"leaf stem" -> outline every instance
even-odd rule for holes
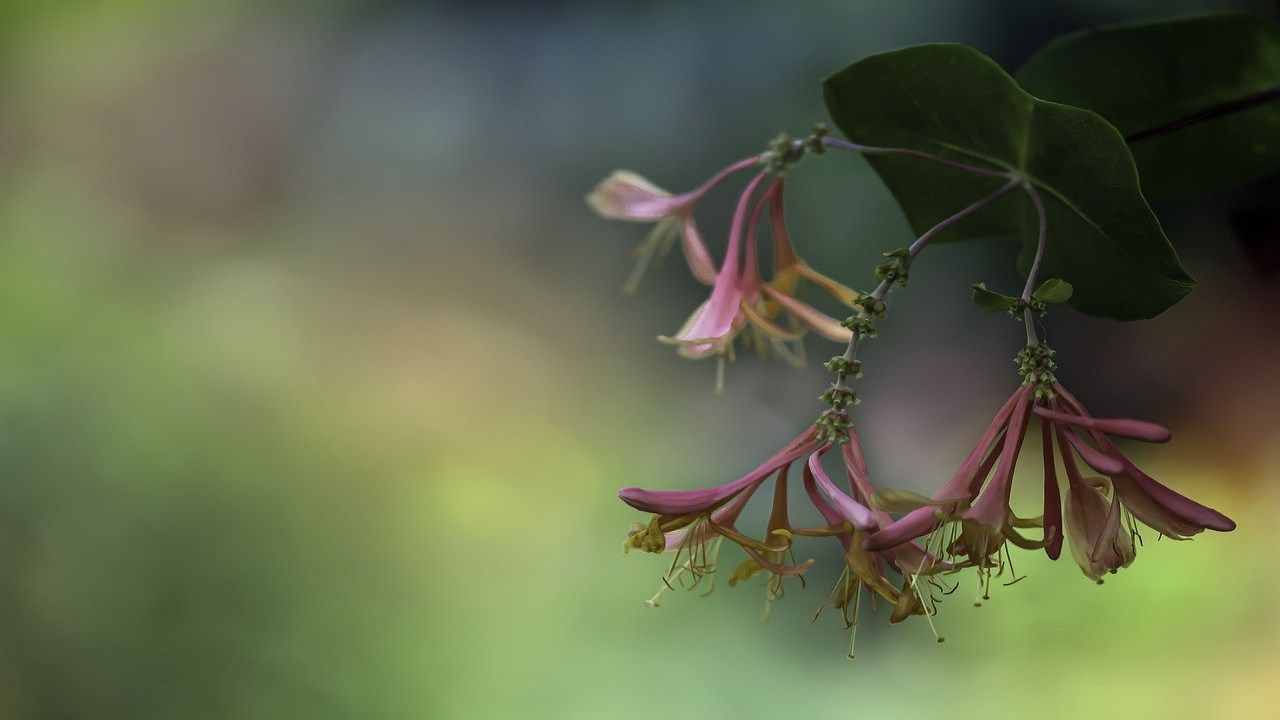
[[[1039,221],[1038,242],[1033,261],[1028,273],[1021,299],[1024,303],[1029,303],[1037,282],[1047,243],[1047,214],[1041,197],[1029,181],[1023,180],[1021,185],[1030,197],[1036,209]],[[1028,345],[1038,345],[1038,338],[1034,328],[1033,315],[1029,305],[1023,307],[1023,320],[1025,325]]]
[[[1011,177],[1011,173],[1004,171],[955,161],[922,151],[906,148],[866,146],[826,135],[822,140],[823,144],[827,146],[859,153],[866,155],[905,155],[924,158],[940,164],[978,174],[994,177],[1006,178]]]

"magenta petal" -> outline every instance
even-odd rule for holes
[[[860,529],[872,529],[877,525],[869,509],[856,501],[834,484],[821,464],[819,451],[809,455],[808,467],[815,478],[819,487],[826,495],[840,515]]]
[[[1066,423],[1116,436],[1156,443],[1167,442],[1172,436],[1171,431],[1163,426],[1149,422],[1131,419],[1101,419],[1060,412],[1038,406],[1033,410],[1037,414],[1052,421]]]
[[[1043,504],[1044,532],[1053,534],[1052,538],[1045,547],[1046,556],[1055,560],[1059,557],[1063,542],[1062,519],[1062,506],[1059,486],[1057,481],[1052,430],[1049,423],[1041,422],[1042,446],[1042,459],[1044,475]]]
[[[843,524],[844,519],[840,514],[822,495],[816,486],[812,473],[807,464],[803,468],[803,481],[805,490],[811,501],[829,526],[838,526]],[[851,548],[853,539],[850,533],[839,532],[835,535],[847,551]]]
[[[702,357],[719,351],[745,320],[740,305],[747,297],[747,287],[740,273],[741,263],[740,255],[747,213],[753,193],[767,177],[761,173],[753,177],[740,196],[731,225],[725,260],[717,274],[710,297],[690,318],[674,338],[664,339],[682,345],[681,353],[690,357]]]
[[[686,348],[690,354],[698,355],[718,350],[723,339],[730,335],[742,321],[740,306],[746,295],[734,280],[731,284],[722,284],[718,281],[709,299],[699,307],[680,331],[671,339]]]
[[[1013,476],[1021,447],[1029,421],[1032,398],[1030,386],[1026,386],[1010,416],[1009,428],[1004,438],[1004,442],[999,461],[991,480],[978,496],[973,505],[964,513],[963,518],[979,522],[990,527],[1003,527],[1010,512],[1009,501]]]
[[[685,198],[674,196],[633,172],[618,169],[598,184],[587,197],[587,202],[597,213],[606,218],[644,222],[653,222],[681,211],[688,206]]]
[[[871,535],[862,546],[869,551],[884,551],[930,533],[943,522],[935,515],[937,508],[929,505],[912,511],[883,529]]]
[[[961,497],[971,498],[977,489],[970,489],[981,467],[985,454],[1006,430],[1011,415],[1015,406],[1030,390],[1028,386],[1019,388],[1001,407],[977,443],[950,479],[931,497],[936,500],[953,499]],[[982,472],[980,477],[985,477],[986,473]]]
[[[738,493],[734,499],[712,513],[710,518],[717,524],[723,526],[731,525],[737,518],[750,500],[757,488],[764,482],[762,478]],[[676,551],[683,543],[702,544],[719,536],[708,524],[700,523],[694,526],[696,534],[693,538],[687,537],[692,528],[688,527],[664,534],[664,552]]]
[[[1188,527],[1185,523],[1197,525],[1204,528],[1227,532],[1235,529],[1236,523],[1222,513],[1189,499],[1155,480],[1141,471],[1108,439],[1094,430],[1094,436],[1102,449],[1122,462],[1123,473],[1112,478],[1118,491],[1129,496],[1123,499],[1128,503],[1137,503],[1144,506],[1131,505],[1130,510],[1146,524],[1155,527],[1163,518],[1178,535],[1187,536],[1195,534],[1199,530]],[[1090,417],[1082,404],[1059,383],[1055,383],[1055,389],[1063,400],[1082,417]],[[1153,514],[1162,510],[1176,517],[1157,518]]]
[[[714,261],[702,238],[692,214],[685,216],[682,223],[681,240],[683,253],[692,274],[700,281],[706,284],[714,283],[717,271]]]
[[[1139,469],[1113,445],[1107,442],[1107,450],[1115,455],[1121,460],[1125,474],[1132,480],[1136,487],[1153,500],[1185,519],[1206,528],[1226,532],[1234,530],[1237,526],[1230,518],[1219,512],[1186,497],[1157,481]]]
[[[1086,463],[1096,471],[1110,476],[1119,474],[1124,471],[1124,465],[1116,458],[1098,451],[1091,447],[1081,439],[1071,430],[1067,430],[1064,434],[1068,442]]]
[[[667,515],[675,515],[704,510],[743,490],[754,482],[764,478],[784,465],[794,461],[812,451],[816,444],[814,440],[814,431],[811,426],[807,431],[780,450],[742,478],[717,486],[680,491],[649,490],[636,487],[621,488],[618,495],[625,503],[641,511]]]
[[[693,190],[683,194],[680,198],[686,203],[691,205],[699,201],[713,189],[730,176],[740,171],[758,166],[759,162],[759,155],[754,155],[739,160],[719,171],[701,185]]]

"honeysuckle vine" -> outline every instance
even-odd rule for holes
[[[650,517],[629,531],[623,549],[672,555],[650,606],[674,588],[715,587],[726,539],[746,556],[728,574],[728,585],[763,578],[766,620],[788,587],[803,586],[815,560],[799,558],[801,538],[835,538],[843,554],[842,566],[813,619],[829,606],[838,609],[849,637],[852,658],[863,602],[888,604],[890,623],[920,615],[941,643],[934,617],[969,569],[976,578],[975,606],[990,599],[993,587],[1019,583],[1012,549],[1041,550],[1056,561],[1065,543],[1084,576],[1097,583],[1133,563],[1144,544],[1142,527],[1174,540],[1236,527],[1228,517],[1164,485],[1140,469],[1120,448],[1120,442],[1165,443],[1173,436],[1165,427],[1138,419],[1094,417],[1058,378],[1060,356],[1040,337],[1035,319],[1067,301],[1084,312],[1132,320],[1158,313],[1188,293],[1193,281],[1186,275],[1137,188],[1137,176],[1122,135],[1095,115],[1034,99],[976,52],[962,46],[938,45],[897,50],[856,63],[827,81],[827,102],[838,125],[866,137],[900,137],[921,144],[899,146],[837,138],[822,124],[802,139],[780,134],[762,153],[735,161],[689,192],[673,194],[629,171],[616,171],[591,191],[587,202],[603,217],[655,224],[635,253],[636,267],[624,288],[632,293],[648,265],[679,242],[691,274],[711,290],[678,331],[658,338],[686,358],[717,360],[717,391],[723,390],[725,365],[743,336],[761,357],[772,351],[795,365],[804,364],[804,336],[809,332],[844,347],[823,364],[833,377],[819,397],[823,408],[800,434],[743,476],[707,487],[683,490],[623,488],[618,497]],[[1024,238],[1025,284],[1009,296],[975,282],[972,300],[982,309],[1011,316],[1022,324],[1026,343],[1014,359],[1020,380],[954,473],[929,496],[874,483],[851,413],[860,398],[852,383],[863,375],[859,349],[888,317],[891,290],[908,283],[912,266],[932,241],[972,234],[971,217]],[[862,155],[891,187],[919,234],[910,244],[886,251],[867,292],[813,269],[797,252],[784,216],[787,179],[806,159],[835,150]],[[717,263],[695,221],[697,206],[710,192],[749,170],[730,219],[724,255]],[[1003,95],[1030,114],[1006,122],[987,113],[946,124],[950,114],[926,112],[936,93],[952,107],[970,99],[949,94],[964,73],[981,78],[977,94],[989,101]],[[1018,516],[1010,502],[1022,445],[1033,432],[1040,438],[1042,511],[1035,517]],[[742,526],[745,507],[772,482],[771,512],[759,534]],[[817,524],[796,524],[788,493],[796,467]],[[836,318],[801,299],[805,284],[827,295],[850,313]],[[1099,278],[1082,271],[1073,234],[1092,241]],[[987,136],[1014,139],[1024,145],[1017,155],[1002,155],[1007,144],[967,148]],[[761,271],[760,233],[767,226],[773,245],[768,276]],[[1106,175],[1105,193],[1079,182],[1079,173]],[[916,95],[885,100],[866,88],[918,91]],[[938,184],[926,207],[915,193],[924,181]],[[838,482],[825,463],[838,457],[845,483]],[[1040,116],[1056,118],[1051,128],[1030,132]],[[1054,152],[1068,152],[1066,164],[1041,161]],[[1225,114],[1211,108],[1200,113],[1207,119]],[[940,212],[938,197],[956,202]],[[1177,128],[1138,136],[1164,137]],[[894,83],[878,82],[889,71]]]

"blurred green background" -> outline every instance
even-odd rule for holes
[[[692,487],[739,476],[811,419],[825,374],[745,357],[729,369],[727,394],[712,394],[713,366],[682,361],[652,337],[675,330],[705,293],[672,257],[629,299],[618,292],[642,228],[593,218],[581,196],[613,167],[631,167],[670,189],[684,189],[783,130],[802,132],[822,115],[819,78],[870,52],[928,40],[965,41],[1012,67],[1053,34],[1092,24],[1233,7],[1274,14],[1271,3],[1143,2],[458,2],[2,1],[0,11],[0,717],[13,718],[591,718],[827,716],[1273,718],[1280,714],[1280,541],[1277,284],[1256,274],[1223,220],[1239,193],[1156,207],[1201,289],[1159,320],[1126,326],[1055,313],[1047,333],[1062,355],[1062,378],[1097,412],[1150,418],[1175,428],[1173,444],[1137,456],[1156,477],[1233,515],[1238,532],[1148,545],[1135,565],[1098,588],[1070,563],[1018,556],[1030,577],[978,610],[962,596],[943,606],[939,646],[921,622],[863,628],[857,661],[844,660],[845,633],[831,614],[808,625],[840,562],[833,548],[813,541],[801,551],[820,563],[761,625],[762,590],[752,585],[668,596],[659,610],[645,609],[665,560],[618,550],[634,514],[613,495],[621,485]],[[1012,248],[995,244],[939,247],[923,255],[867,363],[857,421],[879,483],[928,491],[941,482],[1012,386],[1020,329],[969,304],[969,283],[1012,284]],[[813,265],[862,286],[878,253],[909,241],[905,220],[860,159],[831,155],[798,170],[789,197],[795,242]],[[715,194],[700,217],[714,244],[721,237],[732,192]],[[811,356],[826,357],[831,346],[811,339]]]

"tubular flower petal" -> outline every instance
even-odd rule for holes
[[[694,190],[676,196],[629,170],[617,170],[599,183],[586,197],[587,204],[602,217],[627,221],[657,223],[654,233],[636,250],[637,267],[627,285],[629,291],[634,290],[649,263],[665,254],[676,237],[680,238],[683,253],[692,274],[703,283],[711,284],[716,278],[716,266],[696,225],[694,210],[698,202],[723,181],[734,174],[758,164],[759,156],[752,156],[738,161],[723,169]]]
[[[731,226],[725,261],[716,275],[711,295],[690,317],[683,327],[673,336],[658,339],[679,346],[680,354],[693,359],[724,353],[746,319],[741,307],[744,302],[754,302],[758,297],[759,290],[742,274],[740,257],[747,214],[753,193],[765,179],[765,174],[756,174],[739,198]]]
[[[857,301],[863,295],[810,267],[796,255],[786,224],[783,199],[786,176],[780,176],[764,185],[769,173],[758,172],[741,193],[731,223],[725,258],[717,269],[692,215],[695,206],[709,191],[735,172],[760,164],[760,155],[729,165],[695,190],[676,196],[630,171],[618,170],[597,185],[587,197],[587,203],[603,217],[630,221],[656,223],[652,232],[633,252],[637,264],[623,288],[630,293],[638,286],[648,265],[666,256],[678,236],[692,274],[713,287],[710,296],[700,304],[676,333],[658,340],[676,346],[681,356],[693,359],[717,357],[721,363],[717,388],[723,383],[723,362],[734,357],[733,345],[740,332],[750,329],[749,344],[763,357],[772,349],[796,366],[804,365],[803,335],[810,329],[832,342],[848,343],[853,335],[841,322],[796,297],[803,280],[812,283],[846,306],[858,308]],[[770,214],[774,246],[772,278],[766,282],[760,276],[757,256],[758,230],[765,212]]]
[[[1008,542],[1021,547],[1044,548],[1049,557],[1058,558],[1064,538],[1085,575],[1094,581],[1131,564],[1141,543],[1138,522],[1178,540],[1206,530],[1230,531],[1236,526],[1229,518],[1164,486],[1140,470],[1118,448],[1113,437],[1160,443],[1168,441],[1172,434],[1162,426],[1140,420],[1094,418],[1055,377],[1055,353],[1045,345],[1031,345],[1018,354],[1024,383],[1006,402],[954,475],[925,504],[918,501],[905,515],[870,535],[864,546],[871,551],[884,551],[925,535],[926,550],[936,538],[955,566],[976,566],[985,591],[991,577],[1004,571]],[[1017,517],[1009,504],[1016,460],[1032,416],[1041,422],[1044,511],[1042,517],[1026,520]],[[1085,481],[1078,470],[1077,458],[1104,476]],[[1040,540],[1024,538],[1015,528],[1032,526],[1044,528]],[[1056,467],[1059,460],[1066,471],[1067,491],[1064,497],[1060,492]]]
[[[674,556],[658,591],[647,603],[656,607],[666,589],[683,585],[688,588],[710,575],[712,588],[720,567],[719,553],[724,540],[741,548],[746,556],[727,576],[731,586],[759,575],[765,575],[766,620],[772,603],[782,597],[786,578],[803,579],[814,560],[799,561],[793,556],[796,537],[834,537],[845,550],[841,575],[823,606],[831,602],[844,615],[846,627],[854,638],[863,589],[886,600],[893,609],[889,619],[895,623],[911,615],[931,616],[936,612],[937,594],[950,592],[934,576],[953,569],[952,565],[910,541],[881,553],[863,548],[867,535],[891,523],[889,514],[866,504],[875,492],[869,479],[866,461],[855,433],[850,429],[848,442],[835,445],[821,440],[816,423],[742,477],[720,485],[685,491],[648,490],[632,487],[619,491],[620,498],[630,506],[653,514],[648,523],[633,526],[623,547]],[[790,466],[801,460],[805,493],[826,524],[816,527],[795,527],[790,523],[787,487]],[[762,536],[758,537],[736,527],[744,509],[769,479],[774,478],[772,510]],[[822,459],[837,446],[849,480],[848,488],[840,487],[823,466]]]
[[[818,486],[843,519],[853,524],[856,528],[864,530],[877,526],[869,509],[852,498],[835,485],[827,474],[821,464],[821,455],[826,449],[810,454],[807,467],[814,477]]]

